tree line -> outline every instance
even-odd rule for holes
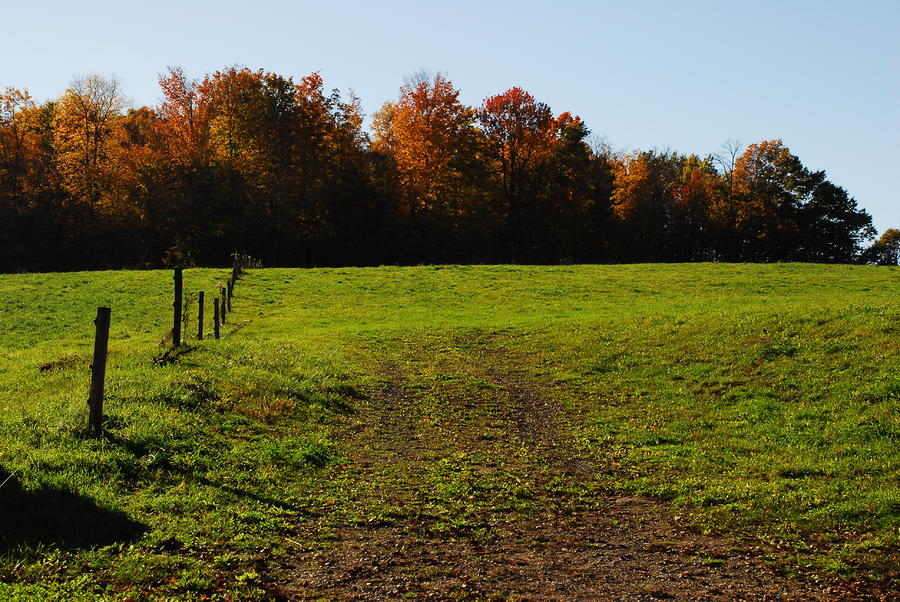
[[[559,114],[518,87],[485,99],[478,108],[464,105],[451,81],[442,75],[413,75],[374,115],[368,132],[358,98],[327,91],[318,72],[298,80],[236,65],[194,80],[176,67],[159,76],[162,102],[156,107],[127,108],[118,79],[94,75],[76,78],[61,97],[38,104],[26,91],[7,87],[0,97],[0,272],[224,263],[234,251],[249,254],[271,265],[311,266],[435,263],[705,261],[897,262],[898,232],[890,229],[875,245],[871,216],[841,187],[828,181],[824,171],[811,171],[779,140],[768,140],[708,156],[653,150],[619,152],[592,142],[587,124],[567,111]]]

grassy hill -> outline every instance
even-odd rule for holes
[[[156,362],[171,316],[171,271],[0,275],[0,483],[0,597],[69,596],[88,599],[175,595],[266,597],[285,575],[282,559],[295,554],[302,525],[316,519],[318,538],[329,541],[329,526],[391,515],[399,510],[368,500],[364,517],[344,475],[354,462],[350,432],[365,428],[372,397],[394,390],[413,391],[421,403],[403,418],[432,438],[453,437],[454,424],[468,421],[478,433],[467,445],[434,453],[422,461],[445,472],[399,475],[386,469],[380,487],[422,486],[435,529],[459,529],[473,537],[487,536],[494,512],[534,513],[542,499],[513,468],[482,470],[488,454],[527,455],[534,450],[498,446],[515,419],[490,413],[504,392],[524,386],[551,406],[574,451],[600,467],[563,488],[584,498],[602,491],[629,491],[669,501],[671,512],[704,532],[760,542],[771,561],[789,572],[892,586],[885,580],[900,558],[900,270],[891,267],[699,264],[553,267],[493,266],[344,269],[259,269],[241,279],[223,339],[197,341],[189,328],[186,349],[173,362]],[[105,438],[91,438],[85,430],[94,311],[99,304],[112,306]],[[186,270],[185,293],[205,290],[208,300],[228,275],[224,270]]]

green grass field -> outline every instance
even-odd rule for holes
[[[879,582],[900,563],[900,268],[859,266],[699,264],[537,267],[503,266],[254,270],[240,281],[224,339],[197,341],[189,329],[185,353],[165,365],[155,365],[171,316],[171,271],[0,275],[0,483],[0,505],[0,598],[69,597],[75,599],[164,597],[265,598],[299,524],[327,504],[353,511],[335,492],[348,452],[342,429],[385,383],[386,366],[403,367],[405,386],[438,400],[449,391],[461,398],[489,401],[494,385],[468,368],[474,354],[501,356],[562,412],[562,422],[579,449],[606,468],[595,476],[600,489],[644,494],[671,502],[671,511],[708,532],[764,542],[775,564],[802,575]],[[112,306],[105,438],[91,438],[85,429],[94,315],[97,305]],[[194,269],[185,271],[185,292],[204,290],[210,299],[226,270]],[[457,494],[430,502],[457,516],[466,514]],[[440,402],[419,417],[423,423],[442,421]]]

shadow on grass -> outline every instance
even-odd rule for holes
[[[56,489],[43,489],[36,491],[25,491],[14,477],[0,467],[0,516],[0,554],[24,548],[51,547],[61,549],[74,549],[96,547],[135,540],[147,530],[146,526],[131,519],[123,513],[102,508],[89,498],[68,491]]]
[[[328,411],[342,415],[352,415],[357,413],[351,401],[365,399],[364,395],[349,385],[336,385],[320,391],[309,391],[290,389],[282,389],[278,392],[300,402],[307,407],[318,405]]]
[[[155,469],[204,486],[217,489],[243,500],[249,500],[284,510],[295,512],[299,515],[306,517],[318,516],[289,502],[256,493],[249,490],[237,488],[221,483],[214,482],[202,475],[196,474],[172,463],[168,459],[164,459],[154,466]],[[139,459],[149,453],[151,448],[147,446],[129,440],[107,431],[103,436],[110,443],[121,447]],[[2,519],[0,519],[0,526],[2,526]]]

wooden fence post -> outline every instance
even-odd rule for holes
[[[220,320],[222,324],[226,324],[226,313],[227,315],[226,306],[226,295],[227,295],[225,287],[221,288],[220,313]]]
[[[219,299],[217,296],[214,300],[214,335],[215,339],[220,339],[220,318]]]
[[[234,282],[230,280],[227,284],[227,299],[228,311],[231,312],[232,310],[232,306],[231,302],[233,294],[233,288]]]
[[[172,336],[172,343],[173,347],[177,347],[181,345],[182,301],[183,303],[183,272],[182,268],[175,268],[174,273],[174,301],[173,305],[174,313]]]
[[[111,311],[109,307],[98,307],[95,322],[95,338],[93,355],[91,385],[88,403],[89,407],[89,426],[97,436],[102,433],[102,421],[105,373],[107,360],[108,345]]]
[[[200,291],[198,294],[198,340],[203,340],[204,313],[204,292]]]

